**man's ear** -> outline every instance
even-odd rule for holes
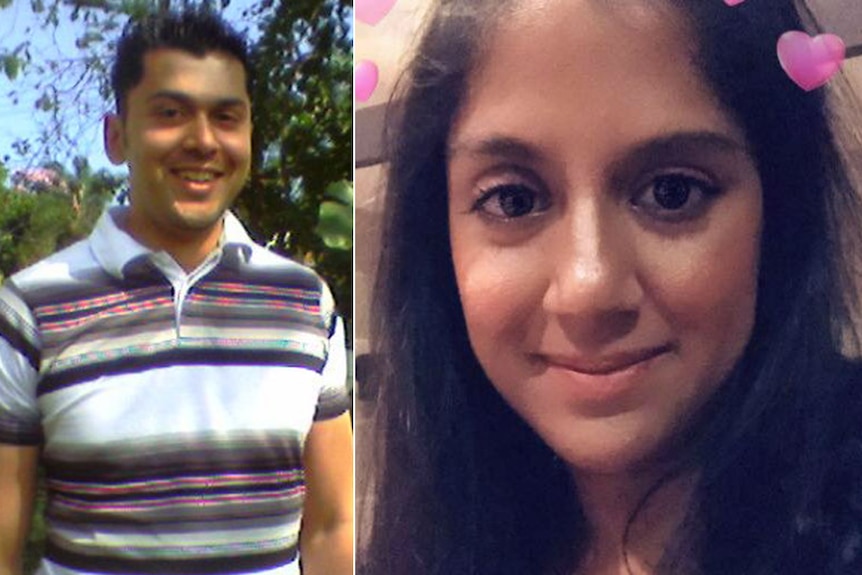
[[[114,165],[120,165],[124,163],[126,159],[123,119],[117,114],[109,114],[105,116],[103,128],[104,144],[107,156]]]

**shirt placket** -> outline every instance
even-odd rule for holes
[[[197,268],[188,274],[168,255],[164,253],[157,254],[153,261],[172,285],[174,309],[175,313],[175,336],[178,340],[184,338],[183,327],[183,311],[188,296],[196,284],[217,265],[221,257],[221,251],[215,251]]]

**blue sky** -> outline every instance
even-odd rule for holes
[[[28,39],[31,43],[30,51],[34,61],[31,67],[54,59],[64,65],[81,57],[82,52],[76,48],[75,41],[82,35],[85,28],[81,21],[71,22],[64,7],[58,28],[44,24],[44,14],[34,14],[31,9],[31,0],[13,0],[12,5],[0,11],[0,53],[14,48]],[[48,118],[47,114],[37,111],[35,105],[42,92],[35,84],[40,80],[50,85],[50,74],[40,78],[25,71],[12,83],[0,72],[0,160],[9,155],[8,167],[13,171],[28,167],[34,161],[38,164],[39,158],[22,158],[13,152],[13,142],[20,138],[36,140]],[[112,166],[104,154],[102,142],[102,116],[110,107],[101,101],[96,86],[89,83],[84,93],[91,110],[72,114],[67,126],[75,138],[74,154],[86,156],[94,169],[107,168],[119,173],[125,173],[125,168]],[[246,27],[239,22],[243,9],[253,4],[253,0],[233,0],[225,13],[226,18],[235,23],[240,30]],[[17,91],[17,105],[9,94],[11,90]],[[70,167],[70,157],[63,162]]]

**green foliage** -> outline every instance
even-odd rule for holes
[[[55,251],[67,237],[73,217],[70,200],[58,192],[49,192],[38,194],[5,190],[0,193],[0,271],[5,277],[24,267],[33,263]]]
[[[319,210],[319,220],[315,231],[329,249],[348,250],[352,249],[353,221],[353,186],[347,181],[335,182],[327,187],[326,195],[328,199],[321,204]]]
[[[3,189],[5,190],[0,190],[0,272],[3,278],[20,269],[18,248],[29,224],[30,216],[35,208],[36,197]]]
[[[86,236],[90,233],[106,204],[120,189],[122,182],[119,178],[103,171],[92,173],[85,158],[75,158],[76,173],[67,173],[60,164],[50,163],[44,167],[57,171],[65,187],[41,187],[8,189],[3,186],[0,178],[0,277],[6,277],[17,271]],[[6,170],[0,164],[0,175]]]
[[[7,54],[2,57],[2,63],[3,71],[10,81],[14,81],[18,75],[21,68],[21,61],[19,57],[13,54]]]
[[[26,228],[18,243],[16,251],[21,268],[34,263],[70,243],[71,238],[71,226],[74,219],[74,215],[70,198],[61,192],[49,192],[35,196],[34,208],[29,214]]]
[[[340,228],[352,224],[352,212],[349,218],[331,202],[327,203],[328,193],[352,180],[352,43],[349,25],[352,15],[351,3],[343,0],[283,0],[270,8],[261,3],[248,14],[260,23],[261,36],[256,48],[256,75],[254,87],[254,162],[251,180],[238,205],[240,212],[262,238],[282,237],[276,247],[281,251],[314,266],[330,283],[341,311],[349,320],[352,316],[352,253],[345,238],[353,235]]]

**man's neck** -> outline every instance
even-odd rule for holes
[[[186,233],[179,233],[140,225],[129,210],[125,210],[116,220],[117,225],[144,246],[154,251],[164,251],[169,254],[186,273],[190,273],[199,267],[218,246],[223,232],[224,224],[223,218],[212,226],[198,230],[190,230]]]

